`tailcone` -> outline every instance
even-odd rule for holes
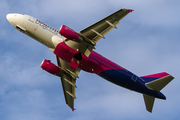
[[[161,99],[166,100],[166,96],[160,92],[158,92],[158,94],[157,98]]]

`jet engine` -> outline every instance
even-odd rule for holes
[[[83,37],[76,32],[70,28],[64,25],[62,25],[59,31],[59,34],[67,38],[67,39],[74,40],[83,40]]]
[[[61,71],[62,71],[59,67],[52,63],[50,62],[52,61],[48,60],[44,59],[41,64],[42,65],[40,65],[42,69],[54,75],[60,76],[61,75]]]

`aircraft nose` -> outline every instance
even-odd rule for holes
[[[9,22],[10,15],[11,17],[11,14],[7,14],[6,17]]]
[[[17,14],[14,14],[10,13],[12,14],[7,14],[6,17],[9,22],[14,26],[16,26],[17,22]]]

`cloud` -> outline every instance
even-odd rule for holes
[[[0,33],[0,42],[1,40],[0,50],[1,58],[0,69],[0,118],[4,120],[17,119],[31,119],[36,120],[41,119],[45,120],[54,119],[66,119],[71,120],[78,119],[85,119],[89,120],[96,119],[163,119],[174,119],[178,118],[179,104],[179,95],[175,92],[179,90],[179,53],[179,20],[177,12],[179,11],[179,1],[156,1],[138,0],[134,1],[130,0],[125,1],[109,0],[102,1],[98,0],[94,2],[90,0],[85,1],[79,0],[74,1],[66,0],[55,1],[57,0],[47,1],[28,0],[24,1],[17,0],[15,1],[1,1],[0,8],[1,12],[0,19],[1,32]],[[77,98],[75,104],[76,111],[72,112],[65,103],[63,92],[59,78],[49,74],[42,70],[39,65],[44,58],[49,59],[56,63],[54,54],[45,47],[34,40],[20,33],[13,28],[5,18],[6,14],[11,13],[25,13],[33,16],[58,29],[63,23],[78,31],[88,26],[121,8],[128,8],[136,10],[124,17],[120,23],[117,30],[113,30],[105,36],[107,38],[99,41],[96,47],[96,51],[113,61],[135,73],[140,76],[165,71],[173,75],[176,78],[166,87],[162,91],[167,97],[167,101],[157,100],[156,99],[152,115],[145,110],[143,98],[141,94],[133,92],[115,85],[95,75],[81,71],[80,77],[77,81],[78,88],[76,92]]]
[[[178,6],[179,2],[177,1],[157,0],[159,1],[151,0],[152,1],[144,0],[131,0],[123,1],[111,0],[113,1],[108,1],[109,4],[116,8],[117,8],[120,6],[127,8],[133,9],[135,10],[133,14],[132,15],[133,22],[140,23],[147,26],[148,25],[153,26],[151,25],[158,26],[169,26],[167,27],[174,26],[179,26],[179,18],[177,15],[177,11],[179,11],[180,10]]]

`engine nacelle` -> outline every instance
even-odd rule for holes
[[[52,61],[44,59],[41,64],[42,65],[40,65],[42,69],[54,75],[60,76],[61,72],[61,69],[57,66],[54,64],[50,62]]]
[[[70,28],[64,25],[62,25],[59,31],[59,34],[67,38],[67,39],[74,40],[74,39],[77,40],[83,40],[83,37],[81,36],[76,32]]]

